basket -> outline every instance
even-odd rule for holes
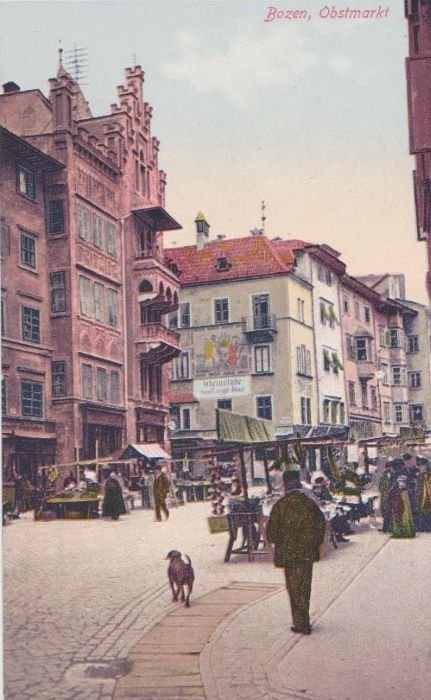
[[[214,534],[228,531],[229,529],[227,515],[214,515],[207,518],[210,533]]]

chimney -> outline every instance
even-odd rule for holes
[[[204,246],[209,240],[209,225],[203,213],[199,212],[196,217],[195,221],[197,234],[196,241],[197,250],[201,250]]]
[[[3,90],[4,94],[19,92],[21,88],[15,82],[11,81],[10,81],[3,84]]]

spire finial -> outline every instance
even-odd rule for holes
[[[265,213],[266,207],[265,202],[266,201],[262,200],[261,205],[261,213],[262,211],[261,220],[262,224],[261,229],[261,231],[264,235],[265,231],[265,224],[266,218]]]
[[[59,45],[60,45],[58,50],[59,56],[59,70],[63,68],[63,49],[61,45],[61,39],[59,39]]]

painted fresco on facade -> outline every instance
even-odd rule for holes
[[[243,341],[243,336],[237,333],[215,332],[203,336],[195,337],[195,369],[194,371],[195,377],[236,375],[249,374],[248,346]]]

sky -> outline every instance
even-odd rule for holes
[[[292,237],[331,245],[340,252],[350,274],[390,272],[406,274],[408,298],[426,303],[425,282],[426,256],[425,243],[417,243],[412,184],[413,157],[409,156],[405,64],[408,49],[403,0],[390,0],[388,16],[371,19],[325,18],[326,8],[344,9],[347,4],[306,0],[288,0],[275,4],[253,0],[143,0],[116,2],[32,2],[4,0],[0,7],[0,83],[13,80],[24,89],[38,88],[48,94],[48,79],[57,73],[59,42],[66,52],[76,45],[88,53],[88,83],[83,88],[94,115],[109,113],[126,66],[140,64],[145,72],[144,98],[153,106],[152,132],[161,142],[159,166],[168,173],[166,208],[183,226],[183,230],[165,234],[165,246],[194,243],[194,218],[202,210],[211,226],[210,236],[240,237],[261,226],[261,201],[265,200],[265,231],[269,237]],[[372,0],[356,0],[351,6],[357,9],[379,8]],[[310,19],[287,19],[289,10],[305,12]],[[274,6],[281,18],[265,22],[271,14]]]

